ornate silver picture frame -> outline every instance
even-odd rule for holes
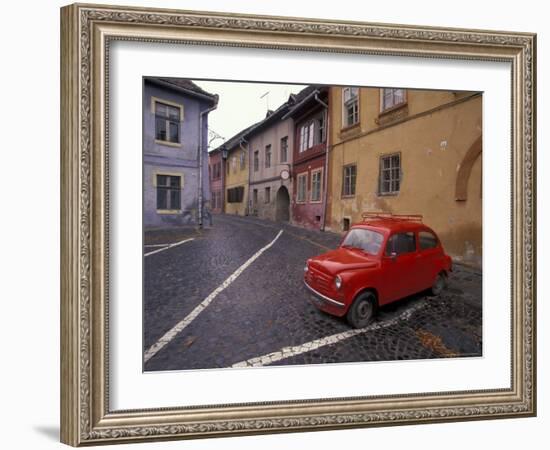
[[[168,439],[183,439],[267,433],[308,431],[359,427],[534,416],[536,412],[536,184],[536,95],[536,35],[527,33],[439,28],[235,14],[76,4],[61,8],[61,423],[61,441],[74,446]],[[187,405],[150,409],[114,410],[110,405],[109,366],[109,207],[109,63],[111,45],[116,41],[126,41],[268,49],[461,60],[506,62],[511,66],[511,168],[511,319],[510,386],[506,388],[417,393],[320,399],[244,402],[203,406]]]

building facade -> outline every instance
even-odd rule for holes
[[[480,264],[482,252],[482,98],[481,93],[441,91],[342,87],[335,87],[330,89],[331,119],[330,179],[328,194],[327,229],[339,232],[346,231],[352,223],[361,221],[361,214],[366,211],[380,211],[398,214],[421,214],[425,222],[437,232],[447,252],[456,259]]]
[[[223,157],[223,151],[218,148],[208,153],[209,164],[210,190],[211,195],[210,209],[213,214],[219,214],[224,212],[224,194],[225,190],[224,185],[225,165],[224,164],[225,160]]]
[[[146,77],[144,81],[143,110],[143,183],[144,189],[143,198],[144,224],[145,228],[164,228],[188,225],[200,226],[209,224],[211,220],[209,208],[210,200],[210,188],[208,174],[208,156],[207,145],[208,113],[217,106],[218,97],[205,91],[190,81],[176,78],[156,78]]]
[[[293,134],[294,127],[292,118],[281,119],[288,111],[288,101],[273,112],[269,112],[265,119],[249,132],[246,137],[250,151],[249,157],[249,211],[251,215],[255,215],[261,218],[276,221],[290,221],[290,202],[292,194],[292,183],[289,176],[291,171],[294,145]]]
[[[291,219],[293,224],[312,229],[323,229],[327,198],[325,193],[327,170],[327,121],[329,117],[328,110],[329,102],[328,87],[311,85],[307,87],[296,96],[295,102],[284,118],[292,118],[295,124],[293,138],[294,142],[292,174],[292,188]]]
[[[245,137],[247,132],[257,124],[255,124],[250,127],[238,133],[227,141],[223,146],[219,147],[222,153],[226,153],[227,157],[224,164],[225,168],[224,177],[224,183],[225,195],[223,208],[226,214],[234,214],[244,216],[249,214],[249,148],[248,143]]]

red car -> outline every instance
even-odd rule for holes
[[[434,295],[438,295],[446,287],[447,277],[452,268],[451,258],[446,254],[436,233],[422,222],[422,216],[414,215],[395,215],[379,213],[364,213],[362,223],[353,225],[344,238],[339,248],[309,259],[304,269],[304,280],[312,301],[319,309],[336,316],[345,316],[350,325],[356,328],[361,328],[369,324],[378,307],[430,288]]]

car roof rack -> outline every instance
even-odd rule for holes
[[[406,221],[423,222],[423,216],[419,214],[394,214],[386,212],[365,212],[361,214],[364,222],[379,220],[385,220]]]

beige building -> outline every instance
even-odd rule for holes
[[[327,220],[327,229],[343,232],[353,223],[361,221],[361,214],[366,211],[382,211],[397,214],[422,214],[425,223],[438,233],[447,252],[457,260],[480,264],[482,252],[482,93],[443,91],[339,87],[330,89],[331,131]]]
[[[268,113],[265,119],[247,135],[250,158],[249,199],[249,208],[250,214],[255,215],[263,219],[286,221],[290,221],[290,200],[292,196],[292,184],[290,178],[285,176],[284,171],[290,175],[293,151],[293,119],[281,119],[288,110],[288,104],[286,103],[275,111]]]

